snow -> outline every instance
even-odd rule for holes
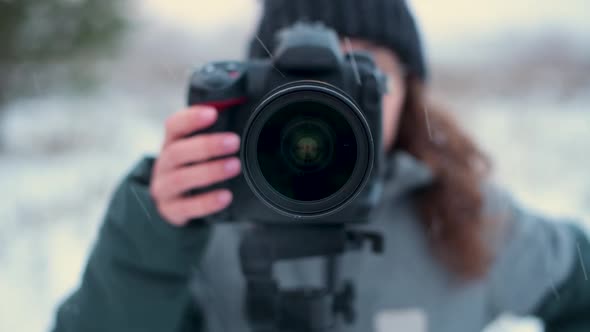
[[[57,90],[14,101],[4,107],[0,124],[0,142],[4,144],[0,157],[0,292],[0,331],[44,331],[51,326],[55,307],[77,284],[112,190],[123,175],[142,154],[158,152],[163,129],[161,124],[165,116],[182,107],[186,77],[195,64],[224,55],[229,58],[238,57],[249,31],[243,27],[254,19],[256,10],[246,10],[242,0],[232,0],[240,10],[224,11],[221,4],[209,8],[206,20],[199,24],[188,7],[175,8],[171,3],[152,0],[143,9],[145,23],[137,34],[131,36],[125,50],[115,58],[97,65],[103,81],[100,90],[84,95],[75,95]],[[585,92],[562,99],[547,85],[541,85],[525,96],[471,96],[450,101],[462,123],[491,156],[495,163],[497,180],[512,191],[523,203],[548,214],[573,216],[581,221],[590,222],[590,96]],[[452,14],[445,21],[434,14],[440,12],[432,2],[414,0],[415,8],[430,19],[424,24],[430,47],[440,49],[440,62],[450,62],[469,47],[458,42],[462,36],[490,35],[489,26],[501,25],[498,18],[471,19],[476,28],[461,35],[463,28],[445,31],[453,18]],[[520,6],[507,25],[531,31],[548,16],[562,15],[574,17],[565,24],[565,31],[588,32],[587,20],[578,19],[583,11],[576,10],[584,1],[570,0],[572,7],[552,14],[552,6],[536,10],[531,21],[518,19],[525,16],[529,7]],[[244,42],[218,45],[219,35],[211,34],[212,29],[194,34],[201,26],[209,26],[223,17],[242,21],[223,31]],[[486,331],[534,332],[539,330],[536,321],[516,321],[508,316]],[[469,53],[476,64],[493,51],[479,48],[478,52]],[[163,17],[164,23],[152,24],[151,17]],[[582,40],[578,45],[586,53],[588,45]],[[454,0],[453,4],[466,6],[470,2]],[[184,13],[181,20],[171,23],[179,12]],[[563,22],[562,18],[550,22]]]
[[[145,118],[137,111],[142,108],[121,97],[100,95],[91,98],[77,99],[73,97],[49,97],[14,103],[7,108],[2,131],[7,150],[0,158],[0,182],[3,188],[0,204],[0,239],[3,245],[0,254],[0,292],[5,300],[0,302],[0,331],[44,331],[50,324],[54,308],[59,300],[76,285],[112,190],[124,173],[142,153],[156,152],[162,132],[156,122]]]

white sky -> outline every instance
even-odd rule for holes
[[[490,0],[485,1],[461,0],[413,0],[411,2],[420,21],[422,28],[430,40],[435,42],[455,39],[455,36],[486,34],[505,28],[526,30],[537,29],[542,26],[558,26],[566,31],[590,34],[590,0]],[[142,0],[143,4],[148,13],[197,29],[211,29],[232,21],[243,21],[246,26],[250,22],[254,22],[258,11],[258,0]]]

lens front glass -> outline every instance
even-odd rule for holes
[[[349,179],[353,172],[357,156],[357,143],[352,128],[342,114],[323,103],[316,101],[298,101],[289,104],[276,111],[263,126],[258,139],[257,150],[258,163],[263,176],[274,190],[289,198],[300,201],[314,201],[326,198],[337,192]]]
[[[317,118],[309,117],[294,117],[285,127],[282,131],[281,140],[281,154],[285,159],[286,163],[296,171],[308,171],[306,172],[318,171],[328,165],[332,158],[334,146],[334,134],[326,123]]]

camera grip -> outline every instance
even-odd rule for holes
[[[211,126],[193,133],[189,135],[191,136],[212,133],[234,131],[234,125],[232,122],[233,113],[236,107],[246,102],[246,97],[241,97],[220,101],[209,101],[198,103],[199,105],[210,106],[216,108],[218,115],[217,121]],[[184,196],[194,196],[210,192],[219,189],[232,189],[231,181],[234,179],[231,179],[213,184],[206,187],[198,188],[194,188],[186,192]],[[230,220],[230,214],[227,208],[224,210],[202,219],[209,220],[213,219],[218,220]],[[227,158],[227,155],[222,157],[211,159],[214,160]]]
[[[213,125],[207,128],[191,134],[190,136],[211,133],[232,131],[236,131],[235,114],[240,112],[239,107],[247,102],[246,93],[246,66],[244,63],[232,61],[210,63],[204,66],[199,70],[195,71],[190,79],[187,104],[190,106],[195,105],[209,106],[215,108],[218,113],[218,119]],[[195,188],[190,190],[185,193],[186,196],[193,196],[209,192],[220,188],[232,189],[232,179],[201,188]],[[228,208],[222,212],[206,218],[222,219],[228,219]]]

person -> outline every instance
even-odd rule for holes
[[[321,22],[339,32],[343,50],[362,50],[370,52],[381,70],[388,76],[389,89],[383,100],[383,129],[388,169],[383,196],[371,222],[359,228],[380,231],[385,238],[385,252],[378,256],[366,250],[344,254],[339,261],[341,277],[355,281],[357,320],[341,327],[342,331],[392,330],[446,332],[478,331],[503,313],[538,316],[550,331],[590,331],[590,289],[585,266],[590,266],[590,244],[587,234],[573,221],[548,218],[523,207],[490,180],[490,162],[450,115],[428,100],[426,63],[416,23],[406,3],[401,0],[265,0],[259,26],[249,48],[250,57],[269,57],[264,48],[273,50],[275,32],[300,20]],[[159,156],[142,159],[121,182],[113,196],[78,289],[58,308],[53,332],[80,331],[249,331],[244,312],[244,281],[239,267],[238,242],[247,223],[206,223],[199,220],[227,208],[233,199],[230,190],[221,189],[187,197],[185,191],[224,181],[240,174],[240,161],[236,156],[241,141],[236,134],[225,132],[187,136],[216,122],[217,111],[208,106],[194,106],[171,115],[166,122],[164,142]],[[320,284],[322,263],[315,258],[279,263],[274,271],[282,287]]]

